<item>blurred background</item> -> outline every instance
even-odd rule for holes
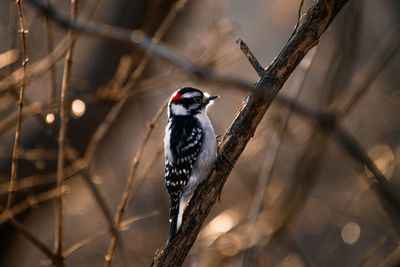
[[[340,149],[328,133],[321,133],[308,121],[273,103],[227,180],[219,203],[214,206],[183,266],[400,266],[399,232],[366,181],[369,174],[362,165]],[[111,237],[107,220],[99,204],[99,197],[114,216],[130,172],[132,161],[146,134],[150,122],[172,92],[183,86],[194,86],[221,97],[208,112],[218,135],[223,135],[235,116],[247,92],[198,79],[157,58],[150,58],[148,65],[145,53],[130,46],[77,34],[72,66],[71,84],[68,102],[69,118],[65,153],[64,228],[63,241],[66,266],[102,266]],[[365,92],[341,119],[341,124],[354,135],[395,188],[400,191],[400,108],[399,48],[400,1],[351,0],[335,19],[316,48],[312,49],[287,81],[281,93],[292,97],[307,106],[325,111],[346,101],[347,92],[364,81]],[[168,46],[193,60],[222,72],[255,82],[258,76],[236,44],[236,38],[242,38],[265,68],[276,57],[289,38],[296,24],[299,0],[264,0],[260,1],[218,0],[148,0],[78,1],[78,18],[130,29],[140,29],[152,36],[156,34]],[[65,53],[69,45],[66,32],[46,20],[23,1],[23,13],[27,35],[28,73],[19,152],[17,191],[12,211],[22,226],[52,250],[54,242],[57,152],[60,93]],[[164,110],[144,149],[130,193],[129,204],[124,214],[119,244],[114,255],[113,266],[148,266],[155,252],[166,241],[169,227],[168,216],[169,202],[164,183],[162,144],[167,115]],[[1,0],[0,8],[0,211],[6,208],[17,114],[17,103],[22,55],[17,9],[14,1]],[[48,259],[10,224],[4,213],[0,213],[0,266],[40,266],[49,264]],[[50,5],[65,15],[69,15],[69,1],[49,1]],[[362,70],[371,65],[380,67],[366,75]],[[308,0],[303,5],[303,14],[314,2]],[[98,140],[99,126],[104,136]]]

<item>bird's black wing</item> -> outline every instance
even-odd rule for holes
[[[170,198],[170,220],[171,222],[170,237],[175,235],[177,230],[177,220],[179,209],[179,204],[181,196],[182,196],[183,188],[188,182],[193,168],[199,154],[203,139],[203,131],[197,119],[193,118],[173,118],[170,124],[170,140],[169,140],[172,157],[167,157],[165,167],[165,177],[166,185]]]

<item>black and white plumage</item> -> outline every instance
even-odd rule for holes
[[[197,89],[189,87],[184,87],[177,91],[172,95],[169,103],[168,116],[168,121],[165,132],[164,144],[165,156],[165,180],[167,189],[170,196],[170,233],[169,240],[173,239],[180,227],[184,210],[198,184],[207,177],[215,162],[216,158],[216,138],[214,130],[210,121],[206,113],[207,107],[217,96],[211,96]]]

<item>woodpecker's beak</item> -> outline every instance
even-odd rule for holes
[[[218,95],[214,96],[205,96],[203,100],[203,104],[206,105],[208,105],[210,102],[219,97]]]

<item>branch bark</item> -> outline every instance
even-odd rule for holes
[[[235,163],[241,154],[250,139],[253,135],[260,121],[284,83],[309,50],[317,44],[320,37],[330,24],[337,14],[347,2],[347,0],[328,0],[326,1],[318,1],[306,14],[303,21],[280,53],[265,71],[259,81],[244,102],[237,116],[223,138],[218,149],[219,155],[214,172],[207,180],[198,187],[185,211],[181,227],[175,239],[157,252],[152,262],[152,266],[181,266],[192,245],[196,239],[203,223],[222,191],[223,186]]]

